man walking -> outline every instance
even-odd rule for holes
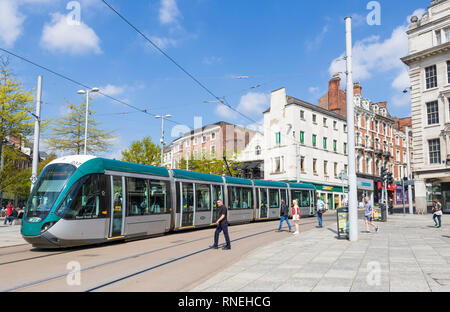
[[[278,230],[275,232],[281,232],[282,225],[284,220],[285,220],[289,228],[289,232],[291,232],[291,226],[289,222],[289,209],[287,205],[285,204],[284,200],[281,200],[281,206],[280,217],[281,215],[280,224]]]
[[[369,225],[375,228],[375,231],[378,232],[379,230],[378,226],[377,226],[372,222],[374,214],[374,208],[370,201],[369,197],[365,197],[365,219],[366,231],[370,233],[369,226]]]
[[[321,228],[324,226],[322,224],[323,222],[322,216],[324,212],[325,214],[326,209],[325,202],[324,204],[323,197],[317,196],[317,213],[318,223],[318,227]]]
[[[227,208],[223,205],[222,199],[217,201],[217,206],[219,210],[218,216],[219,215],[220,216],[218,220],[216,222],[217,227],[215,232],[214,241],[214,245],[209,247],[216,249],[218,249],[218,245],[219,235],[221,231],[223,231],[225,238],[226,242],[226,246],[223,247],[223,250],[230,250],[231,248],[230,240],[228,232],[227,212]]]

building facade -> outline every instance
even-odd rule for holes
[[[386,167],[393,175],[394,180],[400,180],[407,175],[407,159],[406,155],[407,145],[407,140],[405,130],[405,126],[410,125],[410,118],[394,118],[389,114],[387,102],[373,102],[369,99],[363,97],[361,84],[357,82],[354,85],[355,143],[356,170],[358,179],[358,201],[362,203],[365,196],[372,197],[373,202],[378,202],[381,198],[380,180],[381,168]],[[323,97],[319,99],[319,106],[330,111],[346,116],[346,91],[340,89],[341,78],[335,74],[329,82],[329,90]],[[395,186],[391,185],[389,188],[389,196],[395,203],[396,191]],[[411,146],[411,137],[409,140]]]
[[[343,181],[339,179],[339,173],[347,171],[347,144],[346,121],[342,115],[330,111],[287,95],[285,87],[271,93],[270,108],[264,112],[264,175],[267,180],[299,182],[314,184],[319,194],[323,196],[330,209],[336,209],[344,204]]]
[[[425,209],[430,207],[433,199],[437,199],[442,203],[444,212],[450,212],[450,0],[435,0],[430,3],[428,10],[423,16],[413,17],[407,32],[409,40],[409,54],[401,59],[409,68],[409,75],[411,83],[412,125],[413,139],[413,170],[415,182],[415,197],[416,209]]]
[[[247,148],[255,135],[261,135],[259,132],[225,122],[218,122],[191,131],[186,133],[181,137],[176,139],[165,149],[164,158],[164,166],[170,168],[185,169],[187,168],[179,168],[180,160],[185,159],[218,158],[222,159],[223,155],[236,160],[239,154]]]

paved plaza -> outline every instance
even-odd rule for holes
[[[5,247],[15,246],[18,245],[27,244],[27,243],[22,237],[21,232],[20,234],[21,229],[21,225],[3,225],[4,219],[0,219],[0,248]]]
[[[356,243],[337,239],[336,223],[330,223],[323,228],[318,228],[304,232],[297,236],[284,232],[279,235],[285,235],[286,239],[268,245],[252,252],[238,262],[191,290],[198,292],[257,292],[261,291],[270,292],[294,291],[301,292],[413,292],[450,291],[450,227],[446,227],[448,217],[443,215],[443,228],[434,228],[431,215],[396,215],[388,217],[388,222],[379,224],[380,232],[366,233],[363,220],[359,220],[359,239]]]

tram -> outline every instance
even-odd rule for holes
[[[242,179],[180,170],[141,165],[91,156],[78,155],[59,158],[48,164],[40,175],[27,202],[21,230],[23,238],[35,247],[42,248],[60,248],[96,244],[120,240],[131,240],[176,231],[209,227],[218,219],[218,210],[215,206],[216,200],[221,199],[228,208],[228,220],[231,225],[280,218],[280,207],[282,198],[289,206],[293,199],[297,199],[303,216],[314,215],[315,189],[313,185]]]

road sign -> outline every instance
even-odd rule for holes
[[[408,180],[406,181],[395,181],[394,184],[400,186],[404,185],[406,186],[410,185],[414,186],[415,182],[414,184],[414,180]]]

